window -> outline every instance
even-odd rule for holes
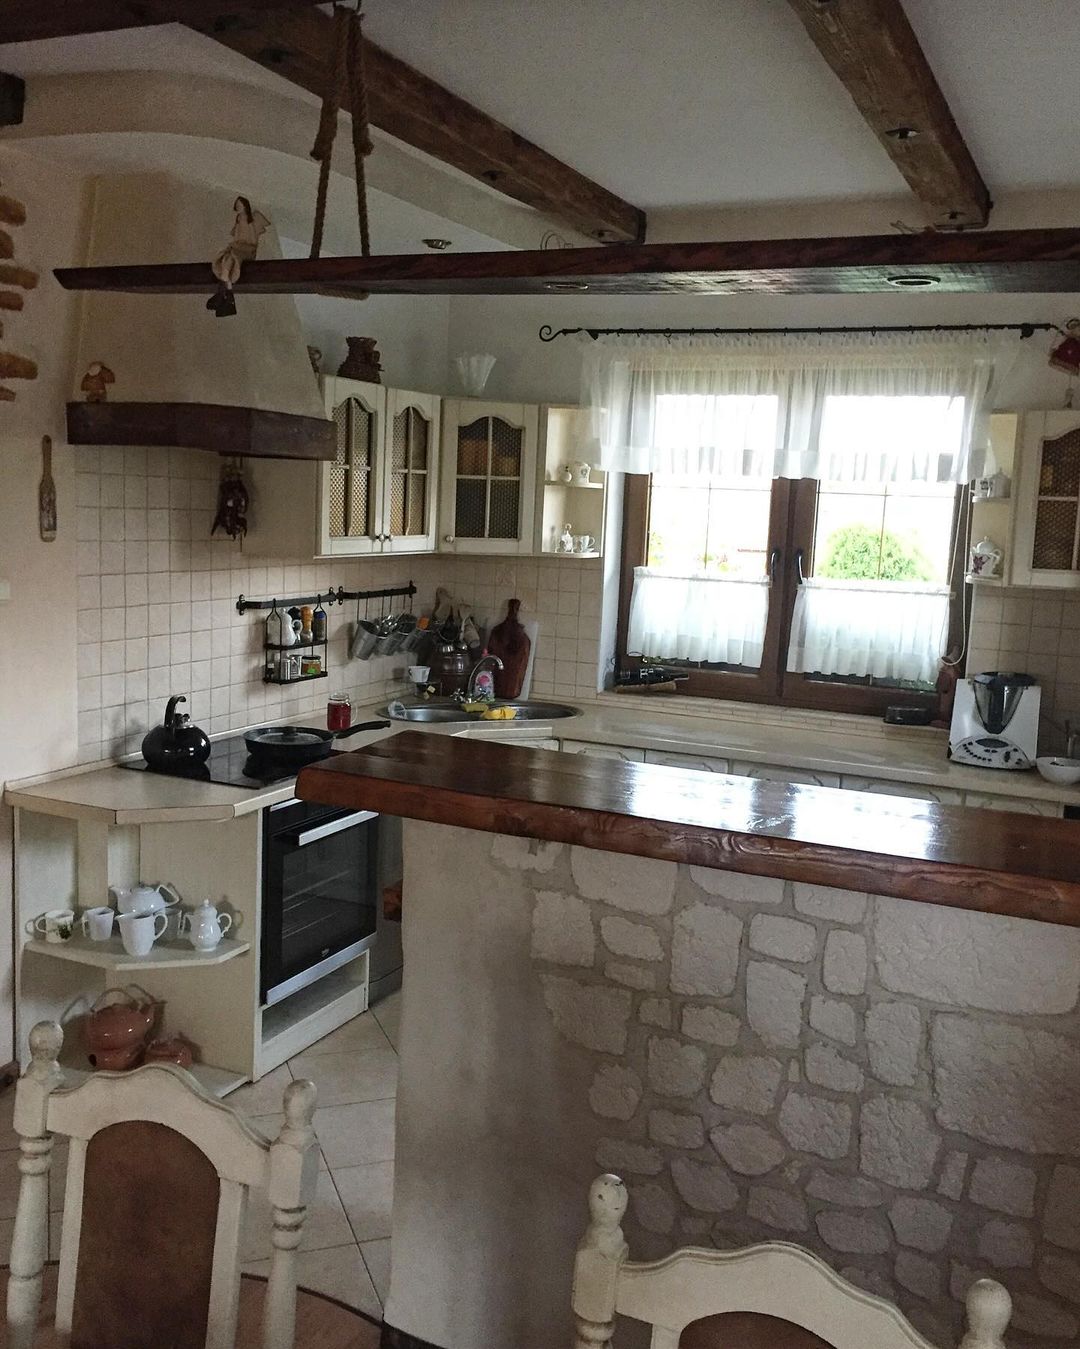
[[[879,714],[888,703],[930,704],[941,653],[962,646],[962,565],[958,541],[966,537],[966,493],[952,481],[889,481],[889,464],[911,461],[928,441],[927,424],[963,418],[963,399],[947,399],[943,409],[935,398],[825,398],[822,405],[819,463],[842,468],[839,480],[671,472],[627,476],[618,660],[620,668],[651,659],[685,667],[687,693]],[[669,429],[705,416],[722,422],[718,404],[768,404],[775,423],[776,399],[703,399],[659,399]],[[757,414],[766,440],[775,432],[761,408],[735,409],[744,424]]]

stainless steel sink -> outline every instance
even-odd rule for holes
[[[394,720],[433,723],[467,723],[481,721],[481,712],[466,712],[460,704],[439,700],[424,702],[402,700],[390,704],[383,714]],[[495,701],[493,707],[512,707],[517,710],[513,721],[546,721],[566,718],[580,715],[580,709],[567,705],[543,701],[525,700]],[[496,720],[490,724],[499,725]]]

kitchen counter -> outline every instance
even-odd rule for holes
[[[1080,926],[1080,836],[1070,822],[980,812],[887,796],[875,796],[642,764],[597,763],[581,757],[453,738],[433,738],[407,730],[392,741],[332,758],[302,769],[295,786],[298,797],[331,805],[376,810],[410,819],[585,846],[609,852],[919,900],[935,904]]]

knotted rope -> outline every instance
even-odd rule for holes
[[[372,152],[373,146],[370,136],[368,99],[365,78],[364,48],[360,13],[335,5],[332,55],[317,134],[311,154],[320,166],[310,257],[320,257],[323,239],[332,154],[338,127],[338,117],[343,97],[347,96],[352,123],[352,142],[356,183],[357,211],[363,256],[370,256],[370,235],[366,193],[365,157]]]

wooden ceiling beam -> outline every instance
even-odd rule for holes
[[[179,22],[198,24],[228,24],[239,15],[257,14],[287,5],[316,5],[320,0],[0,0],[0,45]]]
[[[899,0],[788,0],[816,46],[831,67],[937,227],[949,229],[980,228],[987,224],[992,203],[986,186]]]
[[[369,40],[365,52],[370,121],[378,129],[602,243],[640,242],[646,233],[644,213]],[[320,98],[324,93],[332,46],[333,19],[318,10],[303,9],[243,18],[225,28],[191,23],[202,32]]]

